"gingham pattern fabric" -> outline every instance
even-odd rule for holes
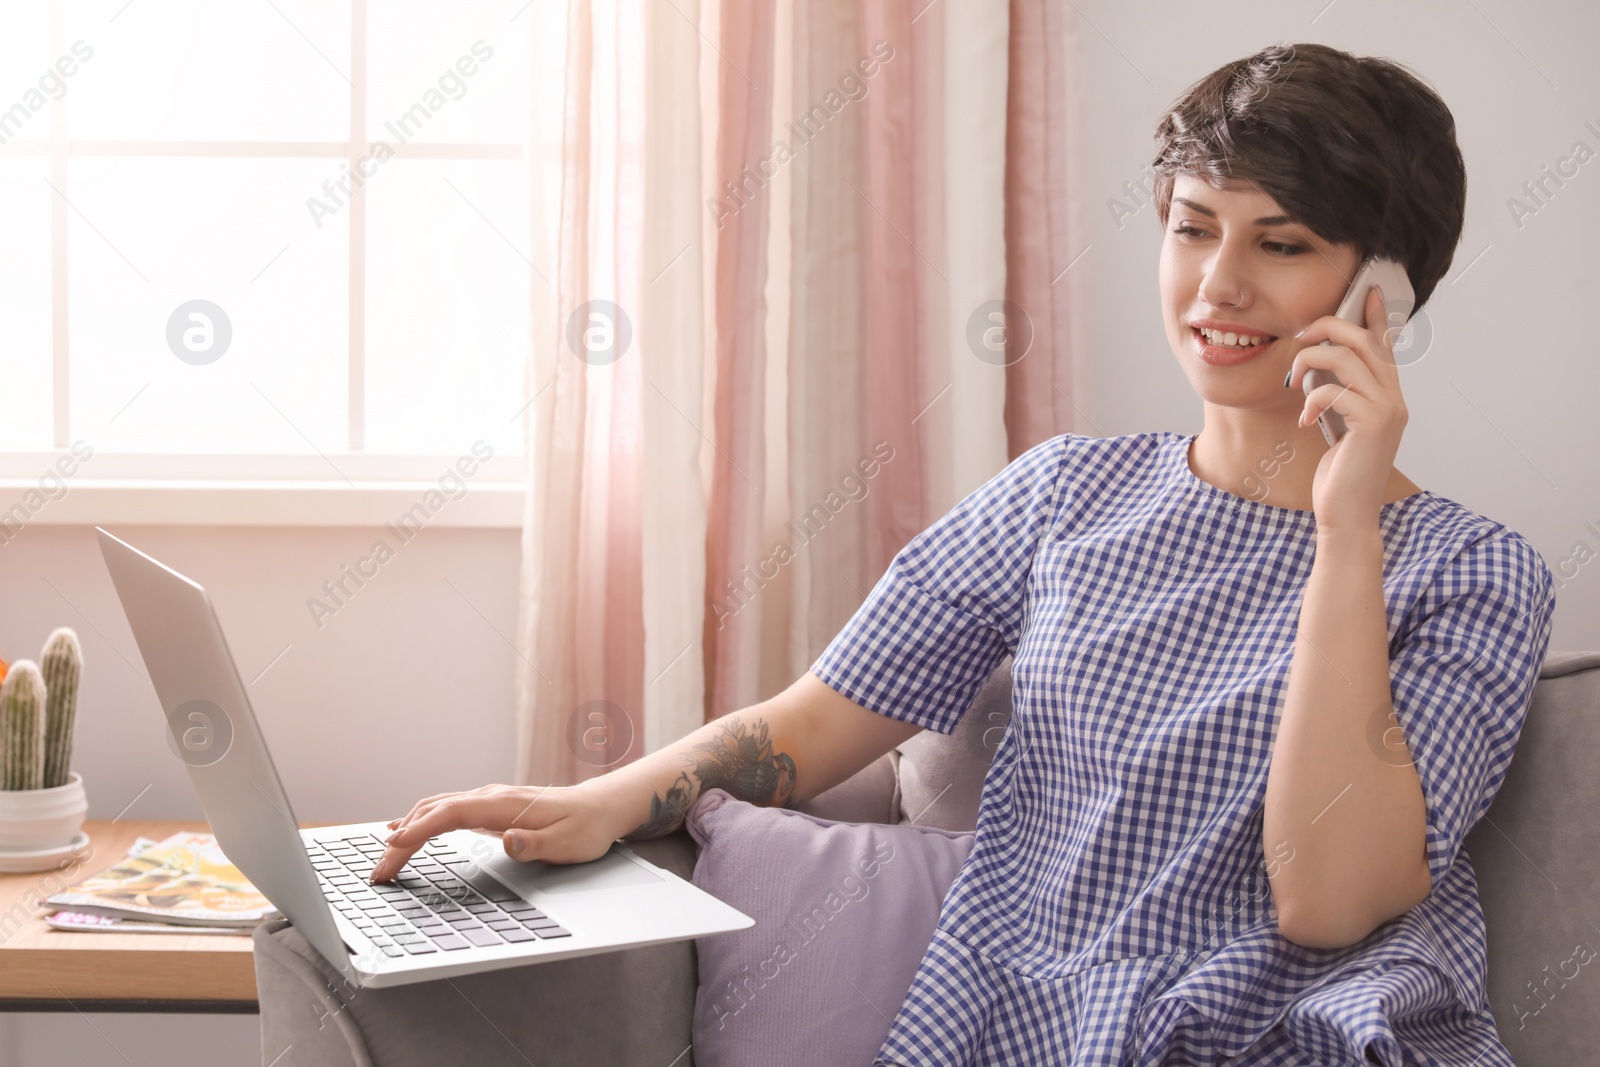
[[[1263,850],[1262,812],[1272,744],[1290,670],[1299,608],[1315,552],[1315,515],[1236,496],[1197,478],[1186,462],[1192,435],[1150,433],[1103,439],[1066,434],[1031,448],[904,547],[856,613],[810,668],[823,681],[874,712],[949,734],[1002,657],[1013,654],[1013,714],[986,778],[972,852],[945,898],[937,928],[876,1060],[877,1065],[1009,1067],[1013,1065],[1320,1064],[1512,1067],[1485,1000],[1485,934],[1474,871],[1460,843],[1491,803],[1510,761],[1550,638],[1555,582],[1540,556],[1520,534],[1427,490],[1381,508],[1393,716],[1377,708],[1368,729],[1375,758],[1397,759],[1384,731],[1401,728],[1424,790],[1433,892],[1424,902],[1345,950],[1303,949],[1278,933],[1267,863],[1292,861],[1291,847]]]

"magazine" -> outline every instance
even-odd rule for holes
[[[74,911],[57,911],[45,918],[46,923],[53,928],[76,931],[124,933],[132,932],[143,933],[250,935],[254,926],[231,927],[176,924],[159,921],[106,916]]]
[[[130,854],[115,866],[47,898],[44,905],[63,911],[186,926],[249,928],[280,914],[224,855],[211,833],[181,832],[142,848],[138,842]]]

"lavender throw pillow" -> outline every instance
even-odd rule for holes
[[[754,918],[752,927],[696,940],[699,978],[693,1024],[694,1059],[698,1067],[765,1067],[773,1063],[827,1067],[864,1067],[872,1062],[907,992],[934,930],[944,897],[971,850],[974,834],[916,826],[832,821],[794,810],[751,805],[717,788],[703,792],[687,816],[687,828],[700,847],[692,883]]]

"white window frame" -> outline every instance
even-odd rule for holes
[[[95,453],[58,489],[50,478],[46,505],[31,509],[29,522],[50,525],[109,523],[329,526],[380,525],[403,513],[443,478],[460,456],[365,453],[365,401],[366,197],[359,186],[349,200],[348,298],[349,302],[347,451],[333,454]],[[216,141],[72,140],[66,136],[65,98],[51,101],[49,139],[15,138],[0,145],[0,156],[48,157],[51,183],[62,193],[51,197],[52,452],[0,452],[0,514],[41,488],[40,479],[73,448],[67,320],[69,158],[99,156],[190,158],[343,158],[353,171],[375,148],[367,133],[367,0],[351,0],[350,137],[344,141]],[[438,511],[430,526],[515,527],[522,523],[527,469],[524,455],[496,455],[480,463],[465,492]],[[523,160],[523,145],[504,143],[420,143],[414,140],[397,147],[396,159]],[[50,55],[68,51],[64,0],[51,0]],[[533,414],[531,404],[523,409],[524,427]]]

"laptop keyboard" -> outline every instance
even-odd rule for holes
[[[387,884],[371,885],[367,879],[386,847],[371,834],[362,833],[305,845],[325,896],[331,904],[388,956],[417,955],[572,936],[545,913],[504,886],[480,875],[476,887],[457,875],[474,865],[473,860],[435,838],[429,841]]]

